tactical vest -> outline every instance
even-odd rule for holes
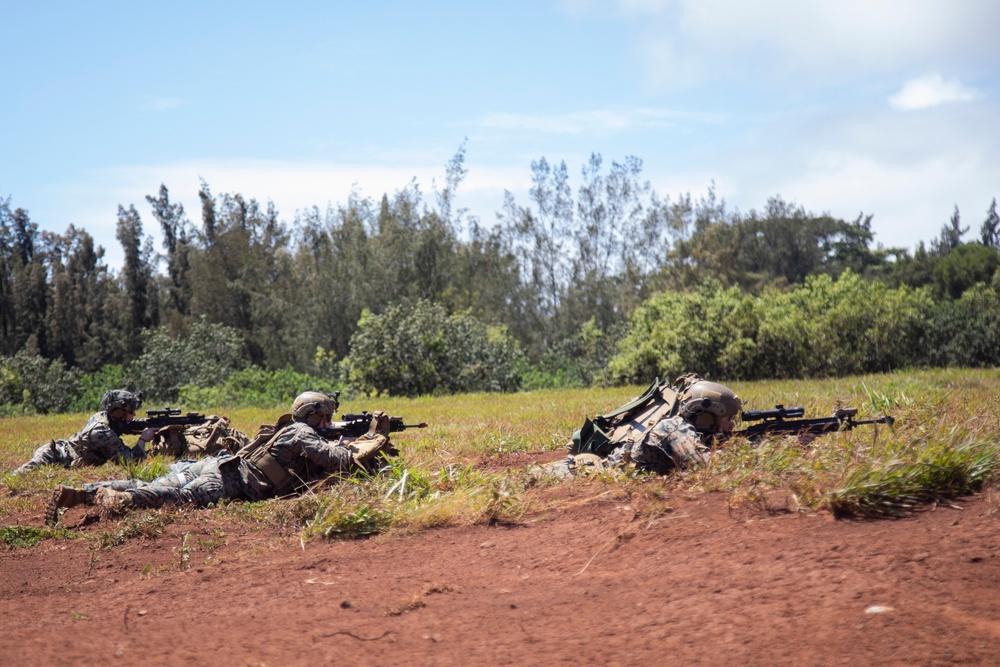
[[[303,471],[298,469],[294,463],[286,467],[273,458],[270,453],[270,446],[275,440],[293,421],[291,414],[285,414],[280,417],[275,425],[263,425],[251,441],[236,453],[236,456],[253,465],[261,471],[272,485],[272,495],[276,496],[281,495],[290,489],[296,480],[300,479]]]
[[[660,382],[658,378],[643,394],[607,415],[596,415],[593,420],[587,418],[580,429],[574,432],[567,448],[570,454],[594,454],[603,458],[608,456],[615,448],[627,443],[632,445],[644,439],[652,428],[662,419],[676,415],[679,404],[677,390],[666,382]]]

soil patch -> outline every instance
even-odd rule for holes
[[[992,490],[958,503],[963,509],[938,508],[898,520],[838,521],[823,513],[733,514],[720,494],[670,498],[667,511],[653,519],[639,519],[629,501],[588,480],[575,480],[552,490],[553,509],[512,526],[474,526],[380,536],[365,540],[301,542],[270,527],[227,522],[191,510],[153,539],[134,538],[119,546],[94,552],[90,540],[47,540],[32,548],[0,551],[0,654],[5,665],[128,665],[508,664],[995,665],[1000,659],[1000,570],[997,501]],[[113,528],[77,513],[66,518],[82,533]],[[41,525],[41,516],[25,516],[21,523]]]

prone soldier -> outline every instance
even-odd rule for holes
[[[142,429],[135,447],[128,447],[121,439],[122,434],[129,432],[128,424],[134,420],[136,411],[142,404],[142,393],[121,389],[105,391],[101,401],[101,411],[92,415],[82,430],[64,440],[53,440],[35,450],[31,459],[13,471],[11,475],[19,475],[44,465],[52,464],[67,467],[99,466],[111,460],[132,461],[141,460],[146,456],[145,445],[154,438],[156,430],[152,428]]]
[[[678,378],[671,385],[655,382],[644,394],[606,416],[598,416],[593,420],[588,419],[568,444],[569,456],[564,460],[549,464],[541,471],[559,477],[625,467],[631,463],[637,469],[659,474],[707,462],[714,442],[733,430],[735,417],[740,414],[742,403],[739,397],[725,385],[704,380],[699,375],[689,374]]]
[[[250,443],[233,455],[226,452],[196,461],[181,461],[172,466],[168,474],[151,482],[125,480],[92,483],[80,488],[57,486],[46,513],[46,521],[51,524],[57,522],[60,509],[80,504],[100,504],[102,516],[114,516],[130,508],[156,508],[168,503],[206,506],[224,499],[244,499],[253,501],[293,494],[320,480],[360,469],[370,471],[382,455],[393,451],[389,438],[389,418],[382,412],[373,413],[369,431],[357,437],[341,437],[334,441],[325,439],[320,432],[331,427],[331,419],[339,406],[336,398],[317,392],[309,391],[297,396],[292,405],[292,412],[281,417],[275,425],[263,427]]]

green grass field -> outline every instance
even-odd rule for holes
[[[562,482],[530,474],[512,453],[560,450],[584,417],[611,410],[641,392],[640,387],[354,401],[341,406],[343,411],[382,409],[411,423],[426,420],[431,426],[392,436],[402,453],[389,472],[371,480],[357,476],[293,500],[227,504],[202,511],[230,521],[280,527],[299,539],[348,537],[390,530],[409,531],[435,526],[518,520],[558,502],[561,485],[591,485],[594,491],[628,499],[640,517],[668,511],[673,495],[723,491],[731,507],[751,511],[831,511],[838,515],[897,515],[973,493],[991,480],[1000,462],[1000,371],[948,369],[822,380],[729,383],[749,408],[768,408],[778,403],[805,406],[807,417],[829,416],[838,406],[858,406],[862,418],[890,413],[897,421],[894,428],[867,426],[821,437],[806,446],[793,437],[772,439],[755,445],[737,440],[722,448],[707,466],[659,478],[646,475],[609,473]],[[154,457],[128,470],[109,464],[99,468],[71,470],[49,467],[18,478],[0,475],[9,490],[0,497],[0,526],[6,526],[3,542],[21,547],[35,538],[77,539],[79,534],[11,526],[13,517],[41,511],[54,485],[133,476],[149,479],[165,471],[170,461]],[[25,417],[0,420],[0,469],[9,471],[30,457],[34,448],[53,437],[64,437],[81,428],[88,414]],[[148,527],[192,509],[157,510],[156,521],[135,514],[99,536],[102,548],[154,530]],[[229,415],[235,428],[252,434],[261,423],[273,422],[285,406],[266,411],[183,406],[187,410]],[[478,465],[493,459],[514,462],[510,468]]]

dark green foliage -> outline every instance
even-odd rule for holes
[[[65,412],[70,406],[78,387],[79,370],[75,369],[68,369],[60,359],[51,360],[35,355],[30,355],[22,351],[11,357],[0,357],[0,415],[35,413]]]
[[[582,166],[574,188],[565,162],[533,161],[528,205],[519,205],[508,192],[497,224],[485,224],[456,205],[456,192],[467,175],[464,143],[446,166],[442,188],[426,199],[415,179],[400,190],[370,199],[352,193],[346,204],[298,211],[292,224],[281,220],[275,207],[235,193],[214,194],[201,182],[201,225],[192,225],[165,185],[147,199],[161,237],[163,254],[157,257],[135,206],[119,206],[117,234],[125,258],[121,271],[109,271],[102,250],[85,230],[69,226],[64,234],[40,230],[25,210],[0,197],[0,356],[51,359],[85,375],[68,402],[35,389],[8,399],[7,412],[64,409],[91,411],[105,384],[144,389],[160,400],[175,400],[179,393],[214,391],[220,401],[269,405],[296,393],[283,382],[299,372],[347,383],[347,369],[364,391],[433,392],[589,385],[601,381],[646,381],[679,366],[697,367],[702,373],[743,377],[826,375],[928,364],[994,365],[995,330],[987,285],[1000,268],[1000,220],[992,203],[976,243],[962,243],[967,232],[957,208],[937,239],[910,252],[876,246],[869,214],[846,221],[773,197],[762,211],[729,211],[712,186],[704,197],[660,198],[643,176],[639,158],[606,162],[596,153]],[[358,323],[416,303],[434,304],[444,325],[437,337],[410,332],[397,343],[414,353],[405,364],[387,347],[385,364],[369,363],[375,329],[362,333]],[[677,320],[706,323],[681,341],[664,323]],[[223,327],[225,344],[193,344],[211,324]],[[242,378],[245,388],[229,383],[228,373],[249,366],[259,369]],[[607,368],[621,337],[632,328],[621,355]],[[431,322],[415,319],[406,325],[431,331]],[[883,299],[888,307],[874,311],[866,305]],[[405,333],[384,330],[380,342]],[[260,385],[268,380],[281,384],[273,392]]]
[[[112,388],[121,388],[136,389],[136,387],[127,387],[124,368],[121,364],[108,364],[93,372],[82,374],[79,378],[76,391],[68,408],[68,412],[95,412],[100,410],[101,399],[105,391]]]
[[[160,224],[167,266],[166,309],[169,313],[183,317],[190,313],[191,290],[190,281],[190,257],[192,249],[193,232],[185,216],[183,205],[170,203],[168,188],[162,183],[157,197],[147,196],[146,200],[152,207],[153,215]]]
[[[627,331],[627,327],[624,323],[614,327],[607,333],[597,327],[596,322],[592,319],[584,324],[577,335],[566,339],[552,346],[553,351],[543,355],[539,363],[532,365],[526,364],[522,372],[521,388],[527,390],[558,387],[586,387],[591,386],[600,380],[608,363],[617,352],[616,344]]]
[[[605,169],[602,156],[594,153],[581,170],[582,181],[574,197],[570,187],[568,170],[564,162],[552,166],[544,157],[532,163],[532,185],[529,206],[520,206],[510,192],[505,193],[504,211],[499,216],[506,243],[518,263],[523,290],[515,294],[516,316],[506,320],[534,360],[547,353],[560,354],[552,348],[553,342],[572,338],[589,319],[606,332],[625,321],[630,310],[652,293],[658,269],[669,248],[667,232],[670,203],[661,201],[649,183],[641,179],[642,161],[631,155]]]
[[[221,384],[203,387],[188,384],[179,389],[179,404],[193,406],[244,407],[272,408],[276,406],[289,406],[296,396],[307,390],[315,390],[329,395],[338,390],[338,384],[334,378],[320,378],[288,369],[280,370],[268,370],[257,367],[251,367],[231,373]]]
[[[1000,216],[997,212],[997,204],[995,196],[987,213],[987,217],[982,224],[980,235],[982,244],[987,247],[1000,249]]]
[[[154,270],[152,263],[152,239],[144,236],[140,216],[133,205],[126,209],[119,205],[116,235],[124,250],[124,262],[122,273],[126,309],[123,318],[125,335],[123,361],[134,359],[140,353],[142,344],[141,332],[148,327],[155,326],[158,322],[158,298],[155,293]]]
[[[976,283],[988,283],[1000,266],[1000,250],[974,243],[956,245],[950,252],[935,263],[932,270],[935,285],[939,294],[951,299],[957,299]]]
[[[867,281],[848,271],[835,281],[828,276],[814,276],[789,292],[766,290],[757,297],[734,288],[725,289],[717,280],[703,283],[697,291],[686,293],[664,293],[646,302],[633,315],[631,332],[619,343],[620,353],[609,364],[609,381],[638,384],[653,377],[671,379],[692,369],[708,378],[751,379],[837,376],[857,373],[885,371],[923,362],[921,343],[933,304],[925,292],[902,288],[892,290],[877,282]]]
[[[518,389],[521,354],[517,344],[502,327],[490,327],[468,314],[449,315],[441,305],[425,301],[389,306],[382,315],[364,314],[351,341],[351,354],[343,362],[349,382],[361,392],[406,396],[441,393],[489,391],[513,391]]]
[[[995,276],[992,286],[979,284],[967,290],[959,300],[941,302],[936,309],[927,340],[927,364],[935,366],[1000,367],[1000,297],[997,292],[1000,287],[1000,271]]]
[[[962,243],[962,238],[969,230],[968,226],[962,228],[959,207],[956,205],[952,216],[947,224],[942,227],[939,238],[932,241],[932,250],[942,256],[947,255]]]
[[[675,286],[693,286],[707,278],[717,279],[725,285],[736,285],[755,293],[767,286],[785,287],[804,283],[805,277],[822,273],[837,276],[846,269],[865,275],[884,263],[888,256],[902,251],[872,250],[871,216],[860,216],[851,223],[826,215],[818,216],[806,212],[804,208],[775,197],[769,200],[764,212],[751,211],[745,215],[725,215],[724,205],[715,203],[714,192],[710,191],[709,197],[692,210],[679,210],[682,232],[665,268]],[[695,228],[690,237],[686,236],[688,227]]]
[[[190,385],[205,387],[220,385],[234,372],[246,366],[245,342],[242,335],[233,328],[201,320],[193,325],[189,336],[173,337],[163,328],[145,331],[143,335],[143,351],[140,357],[127,368],[126,375],[127,385],[136,387],[144,391],[149,400],[162,401],[176,401],[181,386]]]

